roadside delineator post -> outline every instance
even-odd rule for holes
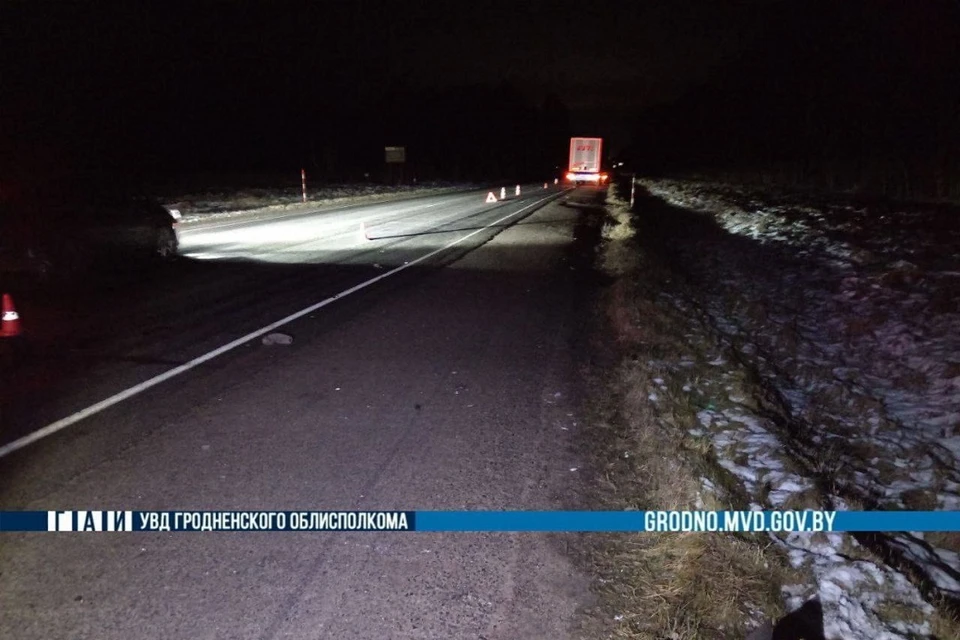
[[[543,189],[547,189],[548,188],[548,184],[546,183],[547,182],[543,183]]]
[[[485,201],[487,203],[496,203],[497,199],[493,192],[489,192],[487,197]]]
[[[302,200],[305,204],[307,202],[306,181],[305,169],[301,169],[302,196]]]
[[[2,297],[2,316],[0,316],[0,338],[15,337],[21,335],[21,328],[19,316],[15,308],[12,298],[10,294],[4,293]]]
[[[518,196],[520,196],[521,192],[520,185],[516,185],[515,191],[515,195]]]
[[[361,221],[359,231],[358,238],[361,242],[370,240],[368,233],[365,226],[365,222]]]
[[[554,185],[557,185],[558,184],[558,180],[556,177],[554,180]]]
[[[634,206],[635,198],[635,174],[631,178],[630,204],[630,209],[632,210]]]
[[[505,186],[501,188],[500,196],[500,200],[504,200],[506,196]]]

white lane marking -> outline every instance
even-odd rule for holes
[[[349,288],[224,345],[172,369],[138,384],[0,447],[0,458],[53,434],[86,418],[119,403],[242,345],[258,338],[278,328],[407,269],[465,241],[471,237],[478,234],[547,200],[556,197],[555,192],[505,216],[450,243],[375,277]]]

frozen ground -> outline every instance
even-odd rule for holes
[[[747,500],[763,508],[816,508],[818,503],[837,508],[957,510],[960,503],[960,214],[947,207],[914,207],[797,197],[712,183],[644,180],[643,187],[665,204],[656,214],[673,220],[674,256],[687,284],[663,299],[720,338],[708,363],[717,374],[688,380],[682,387],[702,405],[692,436],[711,442],[721,466],[739,480]],[[960,599],[960,536],[916,533],[853,538],[847,535],[793,536],[778,540],[796,565],[809,569],[817,584],[791,586],[786,595],[797,603],[816,594],[824,603],[829,638],[896,638],[928,635],[931,609],[920,597]],[[671,368],[702,371],[691,358]],[[860,544],[887,556],[890,564],[879,563]]]

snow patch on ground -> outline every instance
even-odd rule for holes
[[[717,227],[682,248],[684,264],[695,277],[700,294],[695,303],[669,298],[683,313],[701,316],[704,325],[722,336],[731,355],[757,373],[790,424],[778,424],[752,406],[724,354],[706,354],[702,363],[718,369],[718,376],[689,390],[703,399],[692,437],[707,438],[716,452],[718,464],[742,484],[750,498],[768,508],[819,508],[809,503],[814,477],[829,478],[837,491],[828,498],[836,509],[960,509],[960,282],[957,277],[960,252],[960,224],[937,221],[932,232],[923,211],[886,209],[881,212],[852,204],[786,202],[777,196],[724,185],[670,181],[643,181],[648,191],[672,206],[702,213]],[[823,602],[829,638],[900,638],[928,635],[931,608],[903,573],[872,560],[852,536],[841,534],[793,534],[775,538],[796,565],[810,570],[817,584],[789,586],[784,593],[795,608],[814,595]],[[948,597],[960,598],[960,554],[918,534],[895,534],[886,543]],[[899,609],[916,612],[916,617],[890,615]],[[681,377],[685,365],[673,363]]]

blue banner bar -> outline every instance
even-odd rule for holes
[[[960,512],[876,511],[744,511],[737,512],[651,511],[417,511],[417,531],[584,532],[706,531],[730,532],[735,531],[834,531],[859,532],[960,531]]]
[[[417,530],[443,532],[637,532],[645,530],[645,512],[579,511],[417,511]]]
[[[890,532],[925,531],[960,532],[960,511],[592,511],[195,511],[68,511],[0,511],[0,531],[103,532],[171,531],[188,532],[312,531],[316,532],[405,531],[443,532],[854,532]]]
[[[851,532],[956,532],[960,531],[960,511],[838,511],[836,517],[835,530]]]
[[[48,518],[47,511],[0,511],[0,532],[5,531],[20,531],[27,532],[48,530]]]

